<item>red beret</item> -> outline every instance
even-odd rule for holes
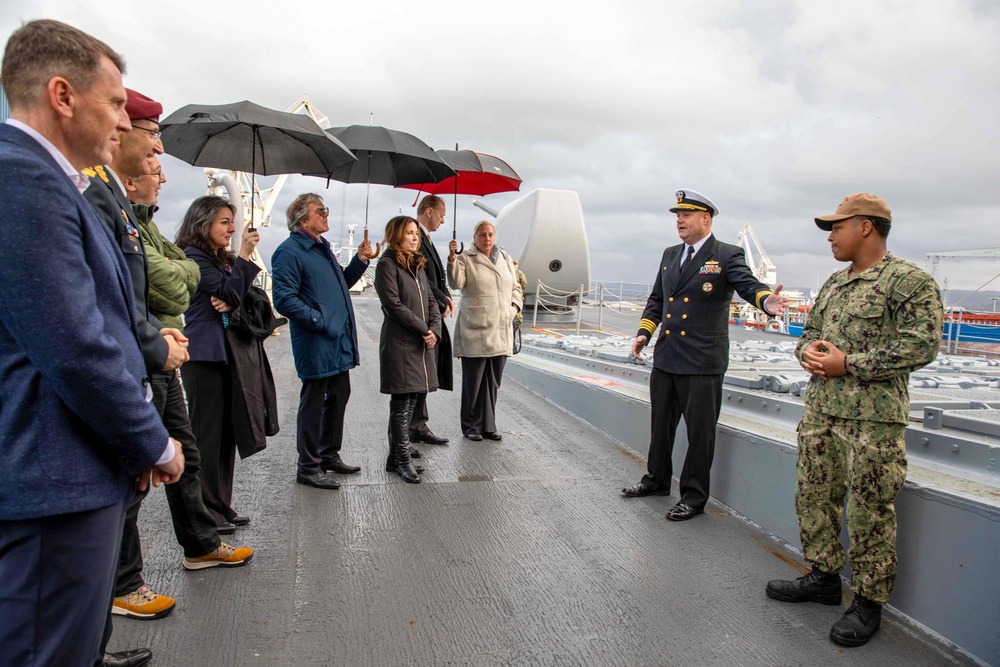
[[[127,96],[126,111],[130,120],[139,120],[148,119],[158,121],[163,109],[160,103],[132,89],[126,88]]]

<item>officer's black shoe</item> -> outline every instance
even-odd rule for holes
[[[833,642],[848,647],[855,647],[865,645],[878,630],[880,626],[882,604],[881,605],[855,593],[853,602],[842,618],[833,625],[830,632],[830,637]]]
[[[766,587],[767,596],[780,601],[789,602],[802,602],[811,601],[829,605],[840,605],[842,598],[842,587],[840,575],[836,573],[825,573],[814,566],[811,572],[794,580],[771,580]]]

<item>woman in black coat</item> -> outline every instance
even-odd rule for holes
[[[384,318],[380,339],[380,392],[391,395],[390,402],[389,436],[390,448],[387,470],[395,470],[407,483],[420,483],[420,478],[411,461],[409,438],[409,426],[417,396],[436,390],[438,386],[435,355],[432,351],[441,336],[441,316],[424,270],[426,259],[418,253],[421,239],[416,220],[406,216],[396,216],[387,223],[385,237],[388,248],[378,263],[376,270],[375,285],[382,307]]]
[[[234,415],[234,392],[240,389],[234,382],[233,361],[225,330],[229,326],[234,309],[238,308],[260,268],[249,259],[259,239],[259,233],[247,227],[243,228],[239,256],[228,250],[234,230],[235,205],[222,197],[204,196],[194,201],[186,212],[175,241],[200,267],[201,277],[197,293],[192,297],[185,318],[185,333],[189,339],[190,360],[182,367],[182,380],[187,397],[190,419],[201,458],[201,480],[204,503],[219,525],[219,534],[231,534],[238,525],[249,523],[249,518],[238,514],[231,506],[236,454],[240,432],[234,424],[248,422],[248,414]]]

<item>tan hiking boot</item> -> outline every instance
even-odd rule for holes
[[[161,618],[169,614],[175,606],[175,600],[168,596],[156,594],[144,583],[140,588],[124,596],[114,598],[112,610],[113,614],[141,620],[151,620]]]
[[[225,543],[220,543],[219,547],[205,556],[191,558],[184,556],[182,566],[188,570],[197,570],[214,567],[238,567],[244,565],[252,559],[254,552],[250,547],[233,547]]]

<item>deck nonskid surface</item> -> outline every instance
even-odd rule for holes
[[[423,445],[424,482],[413,486],[384,471],[389,398],[378,393],[378,335],[382,320],[376,298],[356,297],[362,365],[351,373],[352,389],[343,459],[364,469],[344,478],[341,490],[326,491],[295,484],[295,415],[300,384],[294,373],[287,329],[266,343],[279,390],[281,431],[261,454],[237,463],[234,507],[253,522],[224,540],[256,548],[254,560],[247,567],[184,572],[162,490],[153,491],[140,514],[146,580],[154,590],[178,598],[172,615],[149,623],[117,618],[111,649],[151,647],[155,665],[654,665],[936,665],[965,663],[889,620],[868,647],[848,651],[831,644],[826,635],[844,608],[782,604],[764,597],[766,580],[801,575],[790,555],[717,504],[693,521],[675,524],[663,518],[677,496],[624,500],[618,490],[642,477],[645,462],[627,449],[510,378],[500,388],[498,422],[503,442],[469,442],[460,437],[458,392],[435,392],[429,399],[432,430],[453,440],[445,447]],[[644,456],[646,443],[628,443]]]

